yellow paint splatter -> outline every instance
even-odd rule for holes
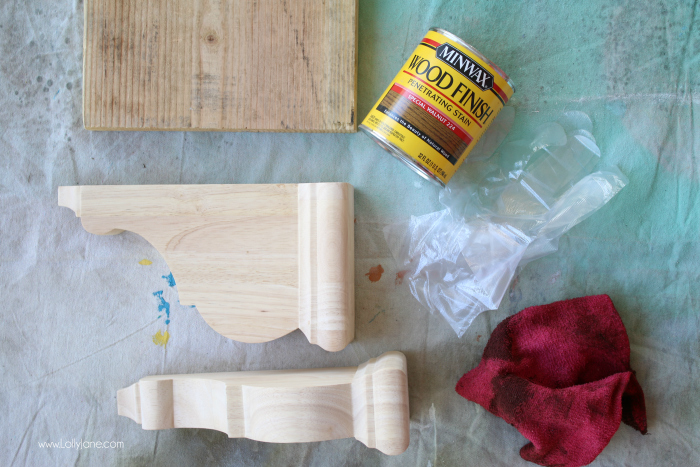
[[[168,331],[163,332],[159,331],[154,335],[152,337],[153,342],[155,345],[159,345],[164,347],[166,346],[170,336]]]
[[[140,265],[147,266],[152,264],[152,261],[151,261],[147,259],[144,259],[139,262]]]

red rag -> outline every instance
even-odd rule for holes
[[[464,375],[457,384],[456,391],[468,400],[478,403],[490,412],[516,427],[530,442],[520,450],[522,459],[546,466],[577,467],[591,463],[607,445],[622,421],[646,435],[647,428],[644,394],[630,366],[630,345],[624,325],[608,295],[597,295],[527,308],[501,322],[490,337],[479,365]]]

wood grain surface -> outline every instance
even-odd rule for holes
[[[86,0],[84,8],[83,111],[85,128],[96,130],[192,130],[326,132],[354,132],[356,125],[357,0],[142,0]]]
[[[329,351],[342,350],[354,337],[354,218],[353,187],[345,183],[321,183],[317,184],[229,185],[76,186],[59,188],[59,205],[71,208],[87,231],[99,235],[117,234],[125,230],[139,234],[152,244],[166,260],[177,283],[180,304],[195,306],[210,326],[223,335],[242,342],[266,342],[300,328],[311,342]]]
[[[400,454],[407,449],[409,442],[409,407],[406,360],[401,352],[388,352],[357,367],[303,370],[262,371],[154,376],[146,377],[117,393],[118,413],[142,425],[143,429],[152,430],[175,428],[205,428],[226,432],[230,438],[244,437],[261,441],[281,443],[308,442],[354,437],[366,445],[390,455]]]

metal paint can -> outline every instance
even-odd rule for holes
[[[444,187],[513,94],[514,87],[510,79],[502,70],[473,47],[458,37],[440,28],[431,28],[419,45],[359,127],[381,146],[420,175]]]

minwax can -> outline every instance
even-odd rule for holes
[[[440,28],[431,28],[419,45],[359,127],[369,135],[381,146],[422,176],[444,187],[514,92],[513,84],[505,73],[473,47],[458,37]]]

